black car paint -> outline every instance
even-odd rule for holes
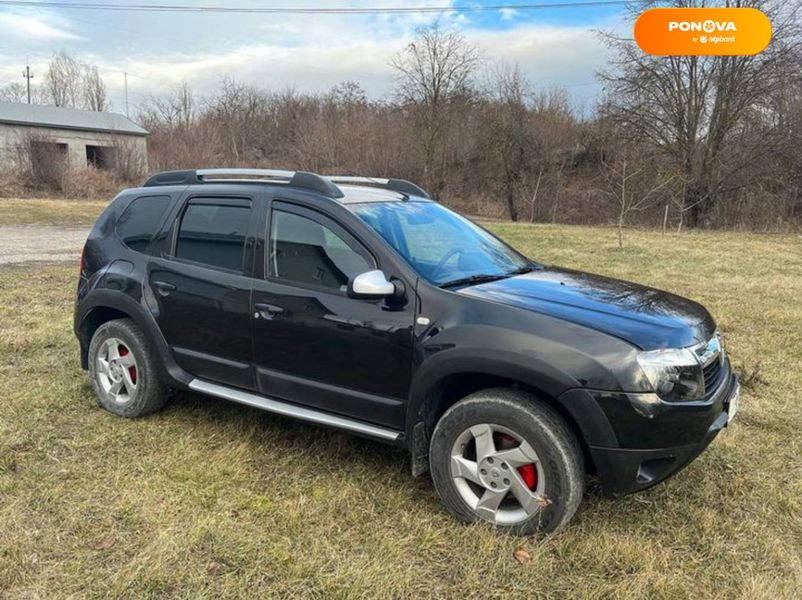
[[[715,332],[715,323],[707,310],[693,301],[659,290],[587,273],[557,268],[545,268],[525,274],[475,286],[461,290],[465,294],[553,316],[614,335],[644,350],[685,347],[707,341]]]
[[[185,388],[194,376],[401,431],[397,442],[416,453],[426,445],[415,437],[426,436],[438,411],[436,394],[445,380],[476,374],[499,378],[530,388],[549,400],[574,428],[606,492],[623,493],[649,486],[681,468],[714,437],[732,384],[728,366],[718,395],[694,407],[667,403],[658,414],[646,414],[632,398],[650,389],[634,359],[638,350],[691,344],[711,337],[716,327],[709,313],[695,302],[650,288],[573,271],[546,267],[498,281],[452,289],[441,289],[426,282],[368,226],[341,203],[309,191],[264,184],[218,183],[159,187],[159,193],[171,196],[172,204],[144,254],[129,250],[115,235],[114,222],[132,200],[152,193],[151,189],[124,190],[101,215],[87,240],[75,311],[75,327],[85,368],[92,328],[109,311],[130,316],[141,327],[160,356],[165,376],[174,387]],[[334,220],[370,251],[378,268],[406,290],[402,299],[360,300],[346,295],[288,285],[266,277],[265,253],[270,207],[274,200],[307,208]],[[249,199],[253,208],[252,227],[248,234],[245,271],[239,274],[177,260],[173,257],[177,222],[188,199],[200,197]],[[644,477],[640,464],[653,459],[654,473]]]

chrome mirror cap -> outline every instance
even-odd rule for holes
[[[394,284],[388,281],[383,271],[377,269],[362,273],[351,280],[348,287],[348,292],[350,296],[360,298],[379,298],[394,295],[396,291]]]

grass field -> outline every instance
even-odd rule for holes
[[[618,251],[613,229],[491,224],[496,231],[535,259],[635,280],[687,295],[707,305],[717,316],[733,360],[747,375],[740,418],[695,462],[672,480],[644,493],[619,499],[602,498],[592,486],[571,526],[561,534],[543,541],[500,536],[486,526],[460,526],[444,512],[427,478],[411,479],[405,454],[385,446],[270,416],[247,408],[187,394],[177,398],[162,413],[135,422],[113,417],[96,406],[70,329],[76,266],[0,268],[0,597],[286,597],[397,598],[401,597],[794,598],[802,587],[802,411],[802,240],[797,236],[776,237],[725,233],[669,235],[635,231],[627,233],[627,247]],[[520,563],[513,555],[523,549],[529,558]]]
[[[89,226],[94,223],[99,213],[108,205],[108,201],[94,200],[33,199],[20,199],[0,198],[0,225],[25,225],[29,224],[75,226]]]

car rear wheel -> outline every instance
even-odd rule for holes
[[[166,400],[166,390],[161,380],[146,338],[134,322],[129,319],[119,319],[106,322],[97,329],[92,338],[89,350],[89,368],[93,389],[101,406],[117,415],[132,418],[143,416],[161,408]]]
[[[463,522],[486,521],[501,529],[520,535],[555,532],[565,525],[575,513],[581,501],[585,486],[583,456],[578,441],[566,423],[554,410],[531,395],[515,389],[500,388],[476,392],[449,408],[438,422],[433,434],[430,449],[430,466],[435,486],[442,500],[451,513]]]

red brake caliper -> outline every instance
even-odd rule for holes
[[[136,368],[135,366],[129,367],[129,372],[131,380],[135,386],[137,378]],[[124,346],[119,346],[119,353],[121,357],[125,356],[129,354],[129,350]]]
[[[537,484],[537,472],[534,464],[527,464],[517,468],[524,482],[530,490],[534,490]],[[511,436],[503,433],[499,433],[498,436],[503,449],[514,447],[519,443]]]
[[[537,482],[537,475],[534,463],[521,466],[518,469],[518,471],[527,486],[530,490],[534,490],[536,486]]]

